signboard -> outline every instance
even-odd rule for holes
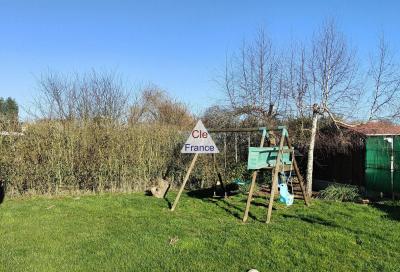
[[[193,130],[192,130],[190,135],[181,150],[181,153],[205,153],[203,154],[212,153],[219,153],[218,149],[207,130],[204,126],[201,120],[199,120]]]

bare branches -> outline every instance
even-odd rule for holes
[[[277,111],[276,106],[282,95],[277,86],[277,60],[272,47],[272,42],[263,30],[260,30],[254,42],[248,44],[244,43],[238,54],[229,58],[227,57],[222,85],[227,98],[234,110],[239,115],[253,115],[264,121],[268,120],[276,115]]]
[[[383,34],[379,38],[379,42],[377,47],[377,51],[375,54],[371,54],[370,59],[370,68],[367,74],[373,83],[373,91],[370,99],[371,101],[369,112],[368,120],[380,118],[400,118],[400,112],[399,108],[400,104],[400,65],[395,61],[395,56],[390,47]]]
[[[185,126],[192,123],[192,116],[186,105],[177,101],[169,96],[166,92],[153,85],[150,85],[139,92],[131,105],[129,105],[127,89],[119,77],[114,73],[100,73],[94,71],[80,75],[76,74],[71,77],[55,73],[50,73],[43,75],[39,81],[39,89],[42,94],[37,102],[37,107],[41,113],[41,116],[48,119],[71,120],[100,120],[123,121],[127,120],[130,124],[141,123],[155,123],[182,126]]]
[[[285,58],[283,70],[284,72],[283,78],[284,86],[286,90],[282,92],[285,98],[286,105],[284,113],[285,116],[290,116],[294,115],[302,118],[310,115],[311,100],[310,102],[311,95],[310,84],[311,77],[309,73],[308,66],[307,49],[301,44],[292,43],[290,48],[289,55]]]
[[[335,23],[331,20],[326,22],[315,36],[313,41],[312,50],[312,56],[310,64],[310,68],[315,86],[318,91],[316,93],[315,102],[319,103],[322,109],[328,109],[333,112],[343,114],[350,113],[355,103],[358,102],[360,92],[357,82],[357,64],[355,60],[355,51],[349,48],[343,34],[337,30]]]
[[[41,76],[38,83],[41,95],[36,103],[42,117],[50,119],[71,120],[81,120],[99,118],[106,118],[114,120],[119,120],[125,115],[128,98],[128,93],[126,88],[118,76],[114,73],[99,73],[94,70],[89,73],[81,75],[76,74],[72,77],[61,74],[50,72]]]

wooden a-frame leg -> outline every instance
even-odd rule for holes
[[[304,181],[302,177],[299,169],[297,165],[297,163],[295,159],[293,159],[293,163],[295,172],[297,177],[299,181],[299,183],[302,193],[304,201],[307,206],[309,206],[309,198],[306,193],[304,185]]]
[[[267,218],[266,223],[270,223],[271,218],[272,210],[275,194],[275,192],[277,188],[278,175],[277,174],[275,178],[275,172],[278,172],[277,169],[273,170],[273,178],[271,186],[271,192],[269,202],[268,201]]]
[[[248,215],[252,199],[256,181],[258,173],[258,169],[253,172],[251,185],[250,187],[248,196],[245,210],[243,218],[243,222],[246,222],[248,218]],[[260,147],[263,147],[264,145],[266,135],[266,131],[264,130],[262,135],[260,143]],[[250,141],[249,142],[250,144]]]
[[[304,201],[307,206],[309,206],[309,199],[307,194],[305,190],[304,181],[297,164],[295,157],[293,157],[292,160],[293,166],[293,170],[294,168],[297,177],[299,181],[299,183],[302,193]],[[289,137],[286,136],[286,140],[289,148],[292,148],[292,145]]]
[[[281,161],[283,146],[285,140],[285,136],[283,135],[282,134],[281,138],[278,152],[274,169],[273,170],[272,176],[271,193],[270,198],[268,204],[267,214],[267,218],[266,223],[270,223],[272,211],[273,204],[275,195],[275,191],[277,188],[279,169],[280,164],[281,166]]]
[[[243,218],[243,222],[246,222],[248,218],[248,215],[252,199],[255,186],[257,176],[258,172],[257,170],[253,172],[251,184],[248,195],[246,206]]]
[[[188,169],[185,177],[182,184],[177,196],[176,196],[175,200],[171,209],[171,211],[174,211],[179,201],[181,195],[188,180],[191,173],[193,169],[199,153],[196,153],[194,156]]]

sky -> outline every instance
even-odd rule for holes
[[[32,107],[34,99],[38,94],[37,82],[39,77],[49,71],[68,73],[88,71],[92,69],[116,71],[133,87],[151,83],[163,88],[176,98],[188,104],[193,111],[200,112],[212,104],[220,103],[222,96],[221,90],[216,81],[224,67],[226,55],[236,51],[244,41],[253,39],[258,29],[264,28],[278,46],[283,48],[292,40],[308,40],[326,18],[335,18],[340,30],[344,32],[350,44],[357,48],[359,60],[365,64],[368,54],[376,46],[378,34],[383,31],[393,48],[400,48],[400,15],[400,1],[306,1],[257,1],[253,0],[243,1],[234,0],[170,1],[118,1],[51,0],[9,1],[0,0],[0,97],[14,97],[21,107],[21,118],[27,118],[26,110]]]

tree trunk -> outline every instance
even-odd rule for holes
[[[318,106],[314,104],[313,111],[312,126],[310,143],[308,152],[307,171],[307,193],[310,198],[312,195],[312,191],[313,173],[313,169],[314,151],[315,141],[317,129],[317,124],[319,115],[318,110]]]

